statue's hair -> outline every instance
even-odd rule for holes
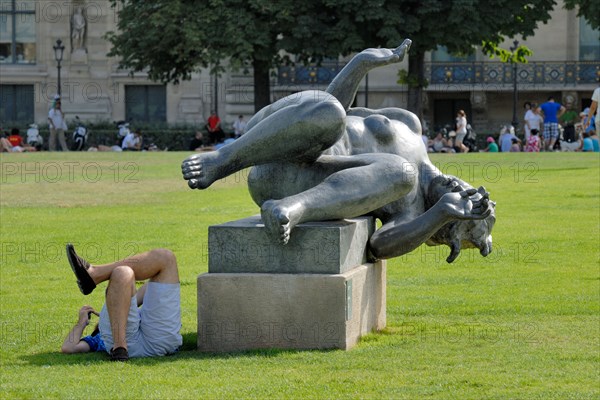
[[[464,221],[455,220],[444,225],[429,238],[426,243],[429,245],[447,245],[452,248],[451,256],[448,257],[447,261],[452,262],[460,252],[460,248],[465,246],[472,247],[473,244],[463,241],[465,230],[471,230],[470,226],[479,222],[472,220],[462,220]],[[439,201],[442,196],[453,191],[451,184],[455,180],[463,189],[471,189],[472,186],[458,178],[450,175],[439,175],[430,182],[425,200],[426,209],[430,208]],[[492,211],[492,214],[481,221],[487,225],[490,232],[495,220],[495,216]],[[495,202],[490,202],[493,208],[495,206]]]
[[[465,189],[473,188],[474,187],[459,178],[452,175],[447,175],[441,174],[436,177],[432,179],[428,186],[425,198],[425,206],[426,210],[427,210],[437,203],[444,194],[452,192],[452,188],[449,186],[452,181],[455,181]]]

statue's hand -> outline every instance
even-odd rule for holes
[[[466,220],[474,220],[483,219],[489,216],[493,210],[489,200],[489,194],[482,186],[477,190],[471,189],[448,193],[442,196],[438,203],[444,213],[449,217],[453,219]]]
[[[405,39],[401,45],[394,49],[381,48],[373,48],[367,49],[361,52],[358,57],[364,62],[367,62],[373,66],[381,66],[399,62],[403,60],[412,43],[411,39]]]

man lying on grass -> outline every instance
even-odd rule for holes
[[[126,361],[131,357],[159,356],[174,353],[182,345],[180,302],[180,286],[176,259],[171,251],[164,249],[156,249],[109,264],[92,266],[85,260],[77,255],[72,244],[66,246],[68,260],[77,278],[78,286],[84,295],[91,293],[99,283],[109,281],[106,291],[106,303],[99,313],[90,306],[80,308],[78,321],[65,339],[61,348],[62,353],[73,353],[107,351],[113,361]],[[93,334],[82,338],[83,331],[89,323],[92,314],[99,316],[99,323]],[[149,280],[136,291],[135,282]]]

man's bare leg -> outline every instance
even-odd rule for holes
[[[154,249],[137,255],[136,255],[108,264],[90,266],[87,271],[96,284],[112,279],[112,275],[115,270],[120,267],[125,266],[129,267],[133,272],[135,281],[149,280],[154,282],[171,283],[178,283],[179,281],[177,265],[175,256],[170,250],[164,249]]]
[[[345,130],[345,111],[338,101],[326,92],[316,91],[307,91],[292,95],[280,100],[261,112],[264,118],[256,123],[241,137],[232,143],[216,151],[192,155],[182,163],[182,173],[191,188],[205,189],[215,181],[250,166],[292,159],[310,162],[316,160],[324,150],[330,147],[341,138]]]
[[[112,271],[106,294],[106,306],[109,316],[113,341],[113,349],[122,348],[127,349],[126,335],[128,316],[131,302],[131,298],[135,295],[135,274],[132,268],[125,266],[118,266]]]
[[[353,156],[322,156],[315,164],[315,168],[327,169],[333,167],[339,169],[312,188],[297,194],[278,200],[267,200],[261,204],[261,216],[269,235],[283,244],[288,242],[292,229],[301,222],[332,220],[363,215],[401,198],[415,188],[418,177],[413,165],[401,157],[389,154],[365,154]]]

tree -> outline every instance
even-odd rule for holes
[[[578,12],[577,16],[582,17],[588,22],[593,29],[600,29],[600,2],[597,0],[564,0],[565,8],[571,10],[578,7]]]
[[[341,31],[329,28],[335,20],[336,9],[316,0],[297,2],[290,0],[210,0],[201,5],[194,0],[111,0],[113,6],[119,6],[117,32],[109,32],[106,36],[113,46],[108,56],[120,56],[120,66],[133,72],[147,71],[149,78],[164,83],[190,79],[192,73],[199,68],[211,67],[214,73],[223,71],[222,63],[226,58],[233,67],[252,67],[254,76],[255,104],[256,111],[270,103],[269,75],[271,68],[289,60],[281,56],[280,49],[298,55],[302,61],[347,53],[358,46]]]
[[[396,47],[407,37],[414,41],[409,54],[409,109],[421,117],[421,95],[426,82],[424,75],[424,54],[444,45],[452,52],[469,53],[484,42],[483,51],[493,52],[505,38],[519,34],[525,37],[534,33],[538,23],[548,21],[556,0],[531,0],[525,4],[519,0],[318,0],[208,0],[202,6],[193,0],[111,0],[114,5],[120,5],[118,25],[119,33],[106,34],[113,47],[109,55],[121,57],[120,66],[135,71],[147,70],[150,78],[164,82],[177,82],[182,79],[188,79],[197,68],[210,66],[216,71],[222,70],[222,60],[227,59],[233,67],[253,67],[255,90],[255,107],[256,111],[269,103],[269,72],[271,68],[289,60],[281,56],[283,50],[289,54],[295,54],[299,62],[318,61],[325,57],[335,57],[370,47]]]
[[[408,36],[413,42],[409,54],[409,68],[404,77],[405,82],[409,84],[408,109],[422,117],[422,92],[427,83],[424,74],[424,57],[426,52],[434,50],[439,46],[446,46],[450,52],[466,54],[471,53],[477,45],[482,47],[485,52],[494,53],[501,52],[498,45],[507,37],[512,37],[519,34],[525,37],[533,34],[539,22],[548,22],[555,0],[536,0],[525,2],[517,0],[430,0],[426,1],[414,0],[366,0],[354,5],[354,9],[344,11],[353,16],[353,24],[359,27],[359,33],[367,46],[394,46]]]

